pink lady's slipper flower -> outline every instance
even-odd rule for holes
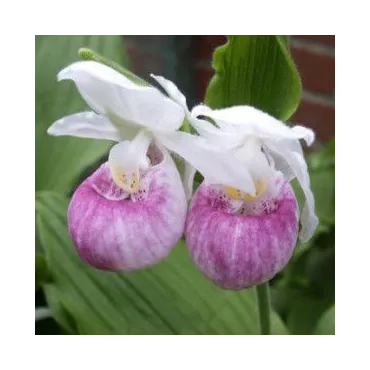
[[[293,252],[298,237],[299,219],[298,205],[293,190],[288,182],[297,177],[307,200],[301,214],[301,229],[299,234],[301,241],[305,242],[311,238],[318,224],[314,209],[314,199],[310,187],[309,176],[299,140],[304,139],[309,146],[314,140],[314,133],[309,129],[299,126],[291,128],[265,113],[249,106],[238,106],[225,109],[213,110],[203,105],[197,106],[190,112],[187,107],[185,98],[174,84],[159,77],[157,79],[174,101],[184,107],[189,122],[210,144],[230,153],[244,164],[248,171],[243,189],[231,185],[227,182],[218,182],[208,176],[195,193],[188,212],[185,235],[187,243],[193,260],[206,276],[220,286],[227,289],[241,289],[268,281],[287,264]],[[188,184],[191,188],[195,169],[188,164]],[[233,168],[233,160],[228,164]]]
[[[165,258],[183,234],[187,207],[183,186],[177,169],[167,149],[178,154],[206,176],[215,176],[221,182],[228,178],[231,186],[242,188],[248,172],[240,162],[232,169],[227,168],[231,156],[213,153],[204,139],[177,130],[182,126],[185,115],[184,109],[154,87],[137,85],[116,71],[104,65],[91,61],[73,63],[58,74],[58,80],[70,79],[74,81],[81,95],[93,111],[74,114],[58,120],[49,128],[48,133],[52,135],[70,135],[79,137],[110,140],[119,142],[110,149],[108,161],[81,184],[73,195],[68,212],[69,232],[81,258],[90,264],[100,269],[129,271],[149,266]],[[217,164],[213,164],[214,155],[218,158]]]
[[[186,228],[186,241],[193,259],[202,271],[217,284],[226,289],[241,289],[268,281],[287,264],[295,248],[298,232],[299,211],[294,193],[288,181],[297,178],[305,195],[306,201],[301,214],[301,229],[298,235],[303,243],[311,238],[318,224],[314,209],[314,198],[310,188],[309,175],[299,139],[304,139],[308,145],[312,144],[314,137],[312,130],[299,126],[291,128],[267,114],[249,106],[240,106],[217,110],[212,110],[204,106],[197,106],[191,111],[194,117],[207,117],[217,125],[220,131],[215,131],[209,122],[203,120],[202,133],[212,141],[232,152],[243,162],[248,169],[254,185],[252,191],[246,192],[240,189],[222,184],[216,185],[204,182],[194,195],[188,214]],[[198,126],[199,120],[192,120]]]

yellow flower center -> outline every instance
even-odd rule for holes
[[[252,202],[260,198],[263,193],[266,189],[267,185],[267,181],[261,181],[259,180],[255,182],[256,195],[254,196],[251,195],[238,189],[228,186],[225,187],[225,192],[226,190],[227,195],[233,199],[240,200],[244,200],[248,202]]]
[[[121,167],[115,166],[111,166],[111,171],[112,177],[116,185],[127,192],[131,194],[136,193],[139,189],[139,171],[134,172],[130,174],[127,174]]]

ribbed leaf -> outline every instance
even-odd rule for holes
[[[48,270],[47,264],[43,255],[39,254],[35,254],[35,289],[38,290],[41,285],[46,282],[50,280],[50,273]]]
[[[334,305],[326,311],[322,316],[319,321],[314,331],[314,334],[319,335],[335,335],[335,307]]]
[[[258,318],[255,289],[238,292],[225,291],[215,286],[201,275],[191,262],[183,242],[181,242],[164,262],[150,269],[128,274],[104,272],[92,268],[82,262],[78,257],[67,233],[66,217],[67,199],[49,192],[41,192],[36,197],[37,229],[49,267],[53,274],[53,281],[44,285],[46,296],[56,319],[69,332],[84,334],[258,334]],[[274,334],[287,334],[286,330],[280,319],[274,313],[272,319]]]
[[[283,36],[228,36],[228,42],[214,51],[213,66],[215,73],[206,91],[206,104],[213,108],[220,108],[238,105],[251,105],[269,113],[279,119],[286,120],[293,114],[299,104],[302,88],[298,73],[287,48],[287,38]]]
[[[111,144],[106,141],[83,139],[68,137],[51,137],[46,134],[47,129],[57,118],[86,109],[86,105],[80,97],[77,90],[72,82],[63,82],[57,83],[56,76],[60,69],[77,60],[78,60],[78,48],[85,46],[93,48],[110,58],[118,62],[122,62],[123,47],[119,36],[36,36],[36,165],[36,190],[45,189],[68,192],[78,176],[85,167],[93,163],[106,153]]]

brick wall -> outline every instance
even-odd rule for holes
[[[125,36],[125,43],[127,51],[133,70],[141,76],[147,78],[150,72],[164,75],[176,82],[188,97],[190,106],[203,100],[205,90],[209,81],[213,74],[211,66],[212,53],[215,48],[225,42],[225,36]],[[324,36],[307,36],[292,36],[290,42],[292,55],[296,63],[301,76],[304,90],[301,103],[297,111],[291,120],[296,123],[311,127],[316,131],[319,142],[324,142],[335,136],[335,103],[334,99],[335,83],[335,36],[328,35]]]
[[[297,111],[293,117],[293,121],[301,123],[313,128],[317,135],[318,140],[324,142],[335,136],[335,36],[293,36],[291,40],[291,52],[301,76],[304,90],[301,103]]]

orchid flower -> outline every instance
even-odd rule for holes
[[[308,170],[299,140],[304,139],[309,146],[314,142],[314,135],[313,131],[302,126],[295,126],[291,128],[268,114],[250,106],[237,106],[224,109],[214,110],[204,105],[198,105],[190,112],[187,106],[185,97],[172,82],[161,77],[152,75],[174,101],[184,108],[187,117],[191,125],[196,129],[199,134],[221,150],[227,150],[233,152],[239,160],[244,163],[249,172],[248,180],[252,179],[252,184],[248,183],[249,189],[247,196],[258,196],[266,185],[269,178],[277,171],[281,171],[288,182],[296,178],[302,187],[306,200],[301,217],[302,229],[300,233],[300,238],[304,242],[310,239],[319,223],[314,210],[314,200],[310,185]],[[196,169],[194,167],[186,170],[193,177]],[[240,188],[233,189],[228,187],[230,193],[241,190]],[[215,125],[206,120],[198,117],[204,117],[212,120]],[[189,183],[193,182],[191,177]]]
[[[299,140],[303,139],[310,146],[314,140],[314,135],[313,131],[302,126],[295,126],[291,128],[268,114],[250,106],[237,106],[224,109],[214,110],[204,105],[198,105],[190,112],[187,106],[185,97],[171,81],[166,80],[162,77],[152,75],[162,86],[173,100],[183,107],[190,124],[196,129],[199,134],[221,150],[231,151],[248,169],[252,184],[248,184],[250,190],[248,196],[258,196],[270,177],[277,171],[281,171],[289,182],[296,177],[305,195],[306,200],[301,217],[302,229],[300,233],[300,238],[304,242],[310,239],[319,223],[314,210],[314,200],[310,185],[308,170]],[[212,120],[215,125],[206,120],[198,117],[204,117]],[[230,192],[243,189],[234,189],[229,188]],[[195,168],[187,171],[194,174]]]
[[[69,135],[89,138],[110,140],[120,142],[110,151],[109,162],[114,178],[119,179],[124,177],[125,181],[120,181],[120,186],[129,193],[137,190],[138,176],[141,164],[143,164],[149,144],[153,141],[182,157],[203,174],[205,178],[213,179],[248,190],[249,175],[242,164],[235,158],[235,165],[230,169],[231,156],[221,152],[207,143],[205,139],[177,130],[182,126],[185,115],[184,109],[152,86],[139,86],[113,69],[102,64],[92,61],[82,61],[73,64],[61,71],[58,75],[58,80],[70,79],[74,81],[81,95],[94,112],[84,112],[65,117],[57,121],[49,128],[48,133],[52,135]],[[160,78],[174,85],[174,84],[160,76]]]
[[[68,213],[69,232],[82,259],[97,268],[128,271],[149,266],[165,258],[184,232],[187,205],[183,187],[176,167],[166,148],[184,158],[208,178],[248,190],[244,183],[249,175],[242,163],[235,159],[235,166],[229,166],[231,156],[221,153],[209,145],[206,139],[178,131],[185,117],[184,109],[154,87],[137,85],[113,69],[97,62],[85,61],[75,63],[62,70],[58,75],[58,80],[73,80],[78,90],[92,111],[73,114],[57,121],[47,130],[50,135],[70,135],[84,138],[103,139],[119,142],[111,148],[107,162],[79,186],[72,198]]]
[[[247,166],[254,183],[257,197],[262,193],[269,181],[277,172],[281,172],[287,181],[297,178],[306,199],[301,216],[301,225],[300,238],[302,242],[308,241],[312,236],[318,226],[318,219],[315,213],[314,197],[311,190],[308,170],[299,140],[303,139],[309,147],[314,141],[314,131],[302,126],[295,126],[291,128],[268,114],[250,106],[237,106],[225,109],[213,110],[203,105],[193,108],[192,115],[205,117],[210,119],[221,129],[217,132],[213,129],[202,135],[210,139],[224,135],[229,137],[224,146],[233,152]],[[240,189],[228,189],[230,194]]]
[[[298,204],[289,182],[296,177],[306,197],[306,201],[301,214],[301,229],[299,234],[301,241],[305,242],[311,238],[318,224],[314,209],[314,198],[311,190],[308,171],[299,139],[304,139],[309,146],[314,140],[314,133],[305,127],[297,126],[290,128],[270,115],[250,106],[237,106],[224,109],[214,110],[204,105],[197,106],[190,111],[187,107],[185,98],[173,83],[154,76],[173,100],[185,109],[187,119],[199,134],[221,150],[231,153],[247,167],[251,181],[248,191],[222,183],[215,184],[207,180],[199,187],[192,200],[188,213],[185,232],[187,244],[194,261],[204,274],[218,285],[227,289],[241,289],[268,281],[287,264],[294,250],[298,234]],[[188,163],[189,187],[196,170]]]
[[[206,182],[199,187],[193,199],[187,217],[185,234],[188,247],[195,263],[210,279],[223,288],[236,290],[263,283],[269,280],[285,267],[293,253],[298,235],[298,225],[299,215],[297,202],[289,181],[296,177],[302,188],[306,198],[301,217],[300,239],[304,242],[311,238],[318,224],[314,209],[314,199],[310,186],[309,175],[299,139],[304,139],[309,146],[314,141],[313,131],[300,126],[290,128],[267,114],[249,106],[240,106],[217,110],[212,110],[204,105],[193,108],[191,114],[196,118],[190,121],[198,125],[198,116],[212,120],[216,126],[209,127],[209,122],[203,119],[205,125],[201,128],[205,137],[232,152],[244,162],[254,183],[255,194],[246,193],[240,189],[223,185],[215,186]]]

